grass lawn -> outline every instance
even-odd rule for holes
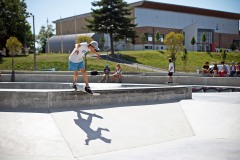
[[[121,51],[120,53],[122,58],[129,61],[167,70],[168,66],[168,59],[170,56],[166,51],[146,50],[141,51]],[[210,64],[213,62],[221,63],[221,57],[220,53],[216,53],[214,52],[210,53],[204,52],[188,52],[188,60],[185,67],[181,59],[182,54],[178,54],[175,64],[176,64],[176,71],[196,72],[197,66],[200,70],[207,60]],[[61,54],[58,53],[54,54],[37,54],[36,58],[37,60],[37,66],[38,70],[42,70],[47,69],[54,68],[58,71],[68,71],[68,58],[69,54]],[[95,70],[102,71],[108,63],[111,71],[115,70],[116,63],[112,62],[108,62],[102,59],[97,60],[93,57],[87,57],[87,70],[90,71]],[[14,57],[15,70],[34,70],[33,61],[33,54]],[[227,58],[225,62],[228,64],[232,62],[232,61],[236,62],[240,62],[240,52],[232,52],[227,54]],[[4,57],[3,62],[0,66],[0,70],[11,70],[12,57]],[[146,71],[122,65],[124,72],[146,72]]]
[[[168,68],[168,59],[171,55],[165,51],[146,50],[144,51],[123,51],[121,52],[121,56],[122,58],[133,62],[147,65],[167,70]],[[176,67],[176,71],[193,72],[195,73],[197,66],[200,70],[207,60],[210,64],[213,63],[220,63],[221,61],[221,55],[222,54],[213,52],[209,53],[205,52],[193,52],[189,51],[187,55],[188,55],[188,59],[185,67],[181,58],[183,54],[179,54],[176,56],[177,58],[175,63]],[[238,52],[230,52],[232,53],[227,53],[227,58],[225,62],[229,64],[234,61],[235,62],[240,62],[240,53]]]
[[[37,69],[40,70],[55,68],[57,72],[58,71],[68,71],[68,58],[69,54],[61,54],[58,53],[54,54],[38,54],[36,55]],[[34,58],[33,54],[28,54],[30,55],[22,56],[18,56],[14,57],[14,69],[17,70],[28,70],[33,71],[34,69]],[[105,68],[106,65],[110,65],[109,66],[112,72],[115,70],[116,63],[114,62],[107,62],[106,60],[100,59],[96,60],[95,57],[87,57],[87,68],[88,71],[96,70],[101,71]],[[0,70],[12,70],[12,58],[10,57],[5,57],[3,58],[3,62],[4,63],[0,64]],[[135,68],[122,65],[123,71],[128,72],[144,72],[143,70],[139,70]]]

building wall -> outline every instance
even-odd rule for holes
[[[139,37],[135,39],[135,45],[137,45],[138,46],[134,48],[137,49],[144,49],[148,48],[145,46],[151,46],[153,50],[154,49],[158,49],[160,50],[165,49],[164,43],[160,41],[156,41],[155,39],[151,41],[147,41],[143,43],[141,39],[142,36],[146,33],[150,33],[155,36],[156,36],[157,31],[158,32],[163,35],[166,36],[166,34],[170,33],[171,31],[177,33],[179,33],[183,30],[177,29],[165,28],[157,27],[146,26],[142,27],[139,27],[135,28],[136,33]]]
[[[198,30],[205,29],[209,29],[213,31],[213,43],[215,43],[217,48],[229,48],[233,41],[234,40],[240,40],[239,29],[239,20],[208,16],[199,14],[192,14],[190,10],[189,13],[177,12],[165,10],[142,8],[136,6],[136,7],[131,10],[131,16],[135,17],[134,22],[137,26],[135,29],[136,33],[139,37],[135,39],[135,45],[129,45],[122,41],[120,42],[116,42],[115,47],[116,50],[129,50],[131,49],[136,50],[149,48],[156,49],[165,49],[163,42],[156,41],[155,39],[143,43],[141,40],[141,36],[146,33],[156,35],[157,32],[159,32],[165,36],[171,31],[178,33],[183,31],[185,36],[185,40],[184,44],[187,50],[198,50],[196,45],[193,47],[190,43],[193,35],[197,41],[199,39]],[[86,13],[88,14],[84,14],[62,19],[55,21],[56,25],[56,35],[66,35],[75,34],[90,33],[91,31],[87,29],[86,25],[89,23],[85,21],[85,18],[91,18],[91,13]],[[109,44],[106,42],[103,45],[103,50],[107,50]],[[106,39],[107,35],[104,35],[106,41]]]
[[[86,20],[85,22],[85,18],[89,18],[92,16],[89,14],[83,14],[85,15],[81,15],[67,18],[56,21],[56,35],[60,35],[77,34],[88,33],[92,32],[85,26],[89,23]]]
[[[184,36],[185,34],[185,40],[184,38],[185,43],[183,44],[185,44],[185,48],[189,51],[195,51],[197,50],[197,46],[196,45],[192,45],[191,42],[193,36],[194,36],[196,43],[197,41],[197,23],[194,23],[184,28],[183,29],[184,34],[185,32]]]
[[[215,43],[217,48],[222,48],[229,49],[233,41],[233,40],[237,40],[240,41],[240,37],[239,35],[229,34],[220,33],[216,33],[214,36],[214,43]],[[238,49],[240,49],[240,46],[237,46]]]
[[[238,20],[222,18],[198,15],[183,13],[168,11],[150,9],[140,8],[135,8],[135,18],[136,16],[135,23],[139,25],[137,27],[147,26],[160,27],[167,28],[182,29],[188,26],[197,22],[198,24],[198,28],[207,29],[211,29],[216,30],[217,25],[219,29],[215,32],[234,34],[238,34],[239,30],[239,22]]]

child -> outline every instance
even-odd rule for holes
[[[113,75],[113,82],[115,82],[115,79],[118,78],[119,78],[121,84],[121,82],[122,70],[120,64],[117,64],[116,66],[116,70],[114,74]]]
[[[75,47],[69,57],[69,69],[70,71],[74,71],[73,83],[72,87],[75,89],[77,88],[76,85],[78,78],[78,70],[80,70],[82,74],[84,82],[85,82],[85,91],[89,93],[93,93],[92,92],[89,86],[88,81],[87,72],[86,74],[85,66],[83,58],[85,54],[89,51],[89,52],[94,53],[97,55],[97,59],[101,56],[96,52],[99,51],[98,44],[96,41],[92,41],[88,44],[89,43],[83,43],[75,44]]]
[[[169,78],[168,79],[168,83],[173,83],[173,78],[172,78],[174,70],[174,65],[171,58],[169,58],[169,62],[168,73]]]
[[[110,69],[107,64],[106,66],[103,71],[104,71],[104,74],[101,80],[97,81],[100,83],[105,77],[105,84],[108,80],[110,72]]]

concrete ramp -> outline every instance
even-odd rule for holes
[[[47,109],[1,109],[0,116],[0,160],[22,159],[27,160],[64,160],[68,159],[83,160],[147,160],[151,159],[156,160],[177,160],[181,159],[188,160],[228,160],[226,159],[237,160],[240,156],[240,116],[239,99],[240,93],[195,93],[192,100],[173,101],[151,104],[143,103],[123,105],[118,104],[93,106],[91,107],[82,106],[82,107]]]
[[[66,111],[58,110],[60,109],[51,110],[51,113],[59,129],[70,146],[75,156],[79,157],[88,156],[93,154],[97,154],[110,152],[150,145],[183,138],[194,136],[191,128],[179,104],[175,103],[167,103],[163,105],[143,105],[137,106],[119,107],[99,109],[84,110]],[[90,140],[89,141],[87,146],[86,140]]]
[[[201,97],[205,97],[206,99],[203,103],[203,101],[184,100],[180,102],[180,103],[185,114],[196,136],[200,136],[212,138],[221,138],[236,139],[240,139],[240,103],[234,103],[237,101],[233,99],[234,95],[239,95],[239,93],[231,93],[232,98],[225,93],[220,94],[219,93],[220,97],[218,97],[212,93],[207,96],[203,94]],[[207,98],[211,96],[213,98]],[[222,101],[225,100],[225,102]]]

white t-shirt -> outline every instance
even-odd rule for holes
[[[72,63],[77,63],[83,61],[83,56],[89,51],[88,44],[86,43],[80,43],[81,46],[77,49],[75,48],[73,50],[69,57],[69,61],[74,62]],[[78,50],[79,53],[78,54],[74,52],[77,50]]]
[[[170,62],[169,65],[169,70],[168,68],[169,72],[174,72],[174,66],[172,62]]]

